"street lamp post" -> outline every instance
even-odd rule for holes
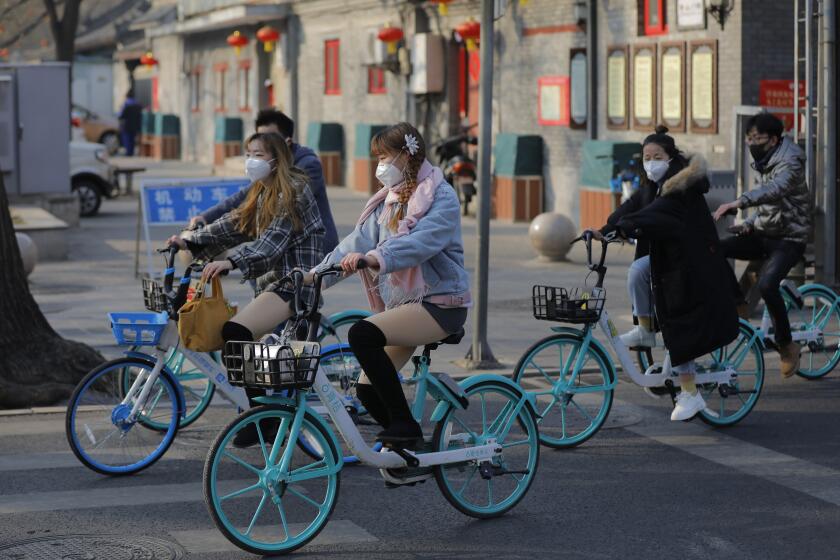
[[[475,307],[473,313],[474,326],[472,345],[465,359],[466,366],[471,369],[500,367],[491,350],[487,340],[489,232],[491,185],[492,107],[494,54],[494,0],[482,0],[481,10],[480,61],[479,145],[479,203],[477,212],[478,248],[475,275]]]

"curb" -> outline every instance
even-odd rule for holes
[[[18,409],[14,409],[0,410],[0,418],[36,414],[66,414],[66,406],[53,406],[51,407],[38,407]]]

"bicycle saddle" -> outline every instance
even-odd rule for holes
[[[439,342],[439,344],[459,344],[465,335],[465,331],[462,327],[458,332],[450,335]]]

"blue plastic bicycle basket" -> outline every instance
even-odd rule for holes
[[[164,312],[157,313],[151,312],[122,312],[118,313],[108,313],[113,333],[119,345],[156,345],[159,341],[162,333],[168,322],[168,314]]]

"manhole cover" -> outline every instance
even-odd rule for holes
[[[133,537],[114,535],[51,535],[31,538],[11,543],[0,543],[0,560],[172,560],[181,559],[186,556],[186,551],[179,545],[158,538],[141,536]]]

